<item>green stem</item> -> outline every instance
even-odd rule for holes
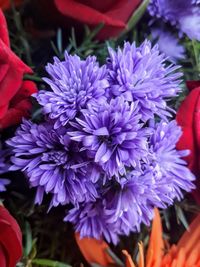
[[[24,76],[24,80],[29,80],[37,82],[42,82],[43,81],[40,77],[28,74],[25,74]]]

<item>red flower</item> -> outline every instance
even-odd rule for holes
[[[64,15],[80,22],[94,27],[101,23],[105,23],[104,27],[98,35],[98,39],[104,40],[110,37],[116,37],[121,31],[125,29],[126,23],[132,14],[136,9],[141,1],[142,0],[108,0],[104,1],[90,0],[78,0],[80,1],[72,0],[54,0],[56,6],[59,11]]]
[[[0,8],[2,8],[4,10],[9,9],[11,6],[11,1],[9,0],[0,0]],[[13,1],[15,6],[16,6],[20,5],[23,0],[15,0]]]
[[[189,149],[190,153],[188,157],[185,157],[189,167],[197,177],[196,186],[197,184],[197,189],[193,193],[194,196],[197,202],[200,203],[200,82],[194,82],[190,81],[192,82],[187,82],[187,85],[190,91],[189,95],[185,99],[182,103],[177,113],[177,117],[176,118],[178,123],[182,128],[183,133],[178,143],[177,148],[181,150],[184,149]]]
[[[30,81],[23,81],[24,74],[28,73],[32,73],[32,70],[25,64],[14,54],[10,48],[9,38],[8,33],[6,21],[4,15],[0,9],[0,129],[5,128],[12,125],[18,124],[21,120],[24,115],[26,118],[31,107],[31,103],[29,97],[32,94],[37,91],[36,87],[34,83]]]
[[[20,229],[16,221],[10,214],[3,206],[0,206],[0,266],[3,267],[15,267],[17,263],[22,255],[22,237]]]

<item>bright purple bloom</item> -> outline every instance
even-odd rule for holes
[[[44,193],[52,193],[52,201],[51,206],[56,206],[59,204],[73,203],[75,205],[83,201],[93,200],[97,197],[97,193],[93,183],[90,180],[90,176],[94,175],[98,175],[95,170],[87,160],[84,152],[80,153],[77,143],[70,141],[66,131],[62,132],[62,129],[56,130],[53,128],[53,124],[49,122],[37,125],[29,121],[24,121],[20,128],[17,130],[16,135],[7,142],[13,149],[15,155],[11,158],[13,165],[9,170],[22,170],[28,178],[29,182],[32,187],[37,187],[36,203],[41,203],[43,198]]]
[[[123,97],[119,97],[112,100],[108,103],[99,104],[88,106],[88,109],[82,110],[83,117],[76,119],[76,123],[70,123],[76,129],[68,133],[73,141],[81,142],[82,150],[87,150],[89,155],[96,163],[100,164],[107,174],[111,177],[114,175],[125,174],[125,167],[132,167],[136,166],[138,161],[147,153],[147,134],[146,129],[142,129],[143,123],[140,122],[141,116],[139,113],[137,102],[128,103]]]
[[[160,192],[164,192],[160,197],[164,201],[165,197],[170,198],[172,203],[175,198],[180,200],[183,196],[181,190],[188,192],[195,188],[193,183],[192,183],[195,179],[194,175],[190,171],[186,166],[187,164],[182,158],[189,154],[189,150],[177,151],[176,149],[176,145],[182,133],[181,128],[177,125],[176,121],[172,121],[168,123],[162,121],[154,125],[154,133],[151,137],[150,142],[150,149],[149,160],[148,164],[142,165],[145,172],[153,171],[156,181],[158,187],[160,187]]]
[[[43,110],[44,114],[48,114],[51,119],[56,119],[55,128],[66,125],[68,121],[74,118],[81,109],[86,107],[86,104],[95,100],[102,101],[106,89],[109,85],[106,79],[107,74],[105,66],[100,67],[95,57],[89,57],[85,60],[81,60],[77,55],[72,56],[65,52],[65,61],[61,61],[57,58],[54,58],[54,64],[48,64],[46,69],[50,76],[50,78],[43,78],[51,87],[52,91],[46,91],[42,90],[38,92],[35,96],[39,103],[43,106]]]
[[[48,71],[51,76],[47,81],[51,86],[53,91],[42,91],[36,97],[43,108],[45,121],[37,124],[25,120],[14,136],[7,143],[11,146],[13,153],[11,170],[20,170],[25,173],[31,186],[37,188],[36,203],[41,203],[44,195],[49,193],[51,197],[50,207],[70,203],[71,208],[63,220],[71,222],[82,237],[104,238],[109,242],[117,243],[120,235],[127,235],[133,231],[139,231],[141,223],[149,225],[155,207],[164,208],[172,204],[174,200],[182,198],[182,190],[189,191],[193,189],[193,176],[182,159],[188,151],[176,151],[176,145],[181,133],[180,129],[174,121],[168,122],[168,118],[173,110],[167,107],[167,102],[180,91],[179,84],[180,73],[172,73],[179,67],[165,64],[165,55],[160,54],[157,46],[151,47],[150,42],[145,41],[139,48],[126,42],[123,49],[113,50],[109,49],[110,56],[106,65],[100,68],[95,58],[90,57],[84,61],[78,57],[66,55],[65,61],[61,62],[56,58],[54,65],[48,65]],[[154,121],[160,117],[164,119],[159,122]]]
[[[80,233],[81,238],[86,237],[92,237],[98,239],[105,237],[106,240],[115,244],[119,241],[117,232],[119,229],[119,227],[116,227],[114,224],[107,222],[107,217],[105,214],[105,203],[103,199],[102,198],[94,202],[90,202],[83,204],[80,205],[80,207],[74,208],[70,210],[69,211],[68,215],[64,218],[64,221],[68,221],[72,223],[73,223],[74,226],[76,231]]]
[[[183,196],[181,190],[190,191],[194,188],[193,182],[195,177],[186,166],[186,162],[180,158],[187,155],[189,151],[177,151],[175,147],[181,133],[180,126],[179,128],[174,120],[168,124],[162,121],[161,122],[150,126],[152,129],[152,135],[149,141],[149,153],[146,159],[141,161],[141,167],[136,166],[135,170],[128,172],[126,176],[121,177],[120,183],[113,180],[106,183],[101,191],[100,200],[96,202],[84,203],[86,204],[71,210],[64,219],[73,223],[76,229],[82,237],[94,237],[98,239],[104,237],[109,242],[117,243],[119,235],[127,235],[132,231],[139,231],[141,223],[149,224],[153,216],[154,207],[165,208],[173,203],[175,199],[180,200]]]
[[[192,12],[192,13],[182,17],[179,20],[181,27],[181,31],[186,34],[191,39],[195,39],[199,41],[200,41],[200,7],[199,5],[199,9],[198,13],[196,12]]]
[[[175,0],[177,1],[171,0],[151,0],[149,4],[148,9],[150,15],[155,18],[160,18],[167,22],[171,23],[172,25],[176,25],[176,26],[180,31],[184,33],[191,39],[195,39],[200,40],[200,1],[198,0]]]
[[[179,68],[173,65],[167,66],[165,62],[165,56],[159,52],[158,45],[151,47],[151,43],[149,41],[145,41],[140,47],[136,47],[135,44],[125,43],[123,49],[118,48],[117,52],[110,48],[109,49],[108,67],[109,71],[110,93],[114,98],[119,95],[123,95],[126,100],[131,102],[136,100],[138,103],[139,111],[144,121],[157,115],[163,118],[171,115],[166,101],[170,98],[175,97],[180,90],[179,86],[181,73],[172,73]]]

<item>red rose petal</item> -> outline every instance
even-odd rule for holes
[[[6,252],[2,245],[0,243],[0,266],[2,267],[6,267]]]
[[[13,125],[15,125],[21,122],[23,117],[27,118],[30,114],[29,112],[31,108],[32,105],[29,97],[34,93],[37,92],[37,88],[35,84],[33,82],[29,81],[24,81],[22,87],[10,103],[10,107],[7,111],[5,115],[1,120],[0,118],[0,130],[1,128],[3,129]],[[1,112],[1,107],[0,110]]]
[[[10,214],[3,206],[0,206],[0,243],[3,248],[5,251],[6,263],[6,267],[15,267],[17,262],[18,262],[22,255],[22,237],[20,229],[16,221]]]
[[[4,43],[8,46],[10,46],[9,36],[8,32],[7,25],[4,15],[1,9],[0,10],[0,37]],[[2,0],[0,3],[0,7],[2,6],[2,2],[1,4]]]
[[[32,72],[31,68],[24,63],[20,58],[16,56],[10,48],[9,45],[8,35],[6,22],[4,16],[2,12],[0,12],[0,68],[0,129],[2,129],[21,122],[22,117],[26,117],[29,115],[29,111],[31,107],[31,103],[29,97],[33,93],[37,91],[36,87],[34,83],[30,81],[23,81],[23,76],[27,73],[31,74]]]
[[[76,1],[70,0],[55,0],[55,3],[58,9],[61,13],[65,15],[73,18],[84,23],[91,25],[97,25],[103,22],[107,25],[117,26],[123,28],[125,27],[125,23],[121,21],[116,18],[116,19],[110,17],[89,6],[83,4]]]
[[[193,171],[197,178],[196,185],[197,189],[192,192],[197,202],[200,204],[200,86],[192,90],[182,103],[177,113],[176,119],[178,123],[182,128],[183,133],[176,147],[181,150],[188,149],[190,150],[190,155],[185,158],[188,164],[188,167]],[[192,87],[195,85],[192,83],[188,85]]]
[[[198,87],[200,87],[200,81],[186,81],[186,84],[188,88],[190,91]]]
[[[77,1],[71,0],[54,0],[55,4],[57,8],[61,13],[67,17],[72,18],[80,22],[85,23],[89,25],[94,27],[101,23],[105,24],[103,28],[96,37],[99,39],[104,40],[111,37],[116,37],[126,26],[128,20],[141,1],[142,0],[120,0],[112,1],[114,0],[104,1],[87,0],[85,1],[81,0]]]

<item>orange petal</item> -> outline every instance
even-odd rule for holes
[[[136,267],[133,261],[132,260],[131,256],[130,255],[126,250],[122,250],[122,252],[125,256],[125,266],[128,267]]]
[[[181,267],[185,266],[186,260],[185,253],[184,249],[181,249],[178,254],[177,257],[177,266]]]
[[[143,243],[139,243],[138,246],[139,244],[139,256],[140,254],[139,261],[139,267],[144,267],[144,252]]]
[[[200,248],[196,248],[198,249],[194,249],[193,252],[192,250],[189,256],[188,257],[186,263],[187,261],[187,266],[197,266],[199,265],[195,265],[200,259]]]
[[[160,267],[161,260],[162,258],[164,245],[162,237],[162,227],[160,215],[158,209],[155,209],[154,211],[155,215],[153,221],[151,234],[148,248],[147,252],[146,263],[146,267]]]
[[[199,246],[200,242],[200,213],[191,224],[189,227],[189,231],[188,232],[187,230],[181,238],[177,245],[178,250],[179,250],[183,247],[185,251],[187,258],[193,250],[194,249],[198,246]]]
[[[102,266],[104,266],[106,267],[114,263],[113,259],[107,254],[106,249],[110,248],[109,247],[107,243],[102,240],[98,240],[91,238],[80,238],[80,236],[77,232],[75,235],[76,241],[83,255],[89,264],[90,263],[96,263]]]

